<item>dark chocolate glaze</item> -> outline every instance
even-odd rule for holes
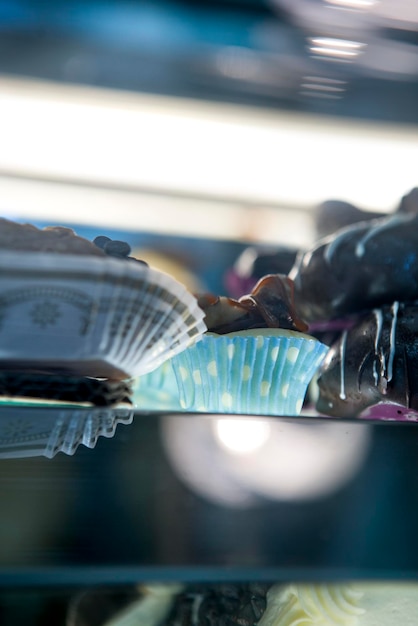
[[[319,412],[332,416],[345,417],[357,416],[367,408],[380,402],[395,403],[407,408],[418,409],[418,303],[408,304],[394,303],[364,314],[352,328],[342,332],[339,338],[331,347],[318,373],[318,382],[319,394],[316,407]]]
[[[362,222],[344,229],[320,242],[312,250],[300,254],[289,275],[294,282],[295,305],[301,316],[310,322],[334,319],[384,305],[395,301],[413,301],[418,299],[418,213],[399,213],[386,218]]]
[[[353,224],[364,221],[385,217],[386,213],[365,211],[347,202],[339,200],[326,200],[314,209],[314,225],[317,238],[319,239],[334,233],[339,230]]]
[[[163,626],[255,626],[262,616],[266,607],[266,595],[270,585],[262,583],[245,584],[193,585],[189,585],[184,592],[178,595],[170,614]]]
[[[402,197],[401,201],[397,210],[402,213],[418,213],[418,187],[416,187]]]
[[[196,296],[200,307],[206,314],[204,321],[209,331],[221,334],[256,328],[278,328],[306,332],[308,328],[307,324],[299,318],[294,306],[293,282],[286,276],[277,274],[264,276],[258,281],[251,293],[243,296],[237,300],[211,294],[201,294]]]

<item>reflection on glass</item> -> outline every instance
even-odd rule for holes
[[[371,439],[370,426],[363,424],[313,421],[303,422],[298,420],[245,418],[234,418],[230,416],[210,416],[206,419],[195,419],[191,416],[168,415],[162,420],[162,437],[165,450],[177,474],[194,492],[215,503],[233,507],[251,507],[263,499],[286,501],[306,501],[325,497],[341,489],[352,480],[361,468],[368,452]]]
[[[133,417],[133,410],[126,408],[78,408],[59,406],[22,406],[17,403],[7,406],[0,406],[0,458],[18,458],[40,456],[52,458],[60,451],[68,455],[74,454],[80,444],[90,448],[94,448],[99,437],[113,437],[118,424],[131,424]]]
[[[344,8],[351,9],[369,9],[377,4],[378,0],[326,0],[329,4]]]
[[[253,452],[262,447],[267,441],[270,435],[271,431],[269,422],[257,419],[251,419],[219,418],[214,423],[214,430],[220,444],[225,447],[228,452],[239,454],[244,454]]]
[[[312,54],[326,58],[330,58],[336,60],[349,61],[361,54],[366,44],[355,41],[326,37],[315,37],[310,39],[310,50]]]

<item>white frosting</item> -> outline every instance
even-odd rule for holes
[[[389,338],[389,353],[386,365],[386,357],[381,346],[379,349],[379,344],[381,336],[383,324],[383,318],[382,311],[377,309],[373,310],[376,321],[375,340],[374,342],[375,358],[373,366],[373,374],[375,383],[377,386],[379,379],[379,373],[377,370],[377,361],[380,361],[380,377],[384,376],[387,382],[391,381],[393,377],[393,365],[396,348],[396,330],[398,319],[398,314],[400,305],[398,301],[396,301],[392,304],[391,311],[392,315]]]
[[[378,350],[378,346],[380,339],[382,330],[383,322],[383,315],[381,309],[375,309],[374,312],[376,320],[376,324],[375,343],[374,345],[376,358],[375,358],[373,366],[373,374],[376,386],[378,384],[379,374],[377,371],[377,362],[379,353]]]
[[[346,400],[345,387],[345,356],[346,352],[347,334],[347,330],[344,330],[342,334],[340,346],[340,393],[339,395],[342,400]]]
[[[387,372],[387,378],[388,382],[391,381],[393,374],[393,363],[395,352],[395,336],[396,332],[397,318],[399,307],[399,302],[395,301],[393,304],[391,309],[392,313],[392,318],[390,336],[390,346],[388,363]]]
[[[418,626],[418,584],[391,584],[387,583],[375,584],[366,583],[353,585],[349,584],[322,585],[274,585],[267,594],[267,608],[257,626]]]

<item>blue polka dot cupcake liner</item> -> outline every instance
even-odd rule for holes
[[[277,329],[257,329],[220,335],[207,332],[199,342],[174,357],[171,361],[178,385],[180,406],[184,411],[206,412],[295,416],[300,414],[308,386],[329,348],[311,336],[296,332]]]
[[[172,365],[171,360],[168,360],[154,370],[148,373],[138,377],[133,380],[133,389],[132,400],[136,409],[146,411],[181,411],[179,391],[176,377]]]

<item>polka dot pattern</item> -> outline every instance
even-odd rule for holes
[[[205,336],[193,346],[175,356],[173,362],[183,407],[191,411],[229,413],[279,415],[290,416],[300,414],[308,384],[311,379],[328,348],[318,341],[302,339],[294,336],[270,335],[251,335],[230,337],[222,336]]]
[[[263,397],[268,396],[268,393],[269,395],[271,385],[269,381],[262,381],[260,387],[260,395]]]
[[[227,408],[231,408],[233,404],[233,397],[230,393],[226,392],[224,392],[221,397],[221,402],[223,406]]]
[[[202,379],[200,370],[194,370],[192,376],[193,376],[193,380],[196,385],[201,385],[202,383]]]
[[[189,375],[188,372],[188,370],[184,367],[180,367],[179,370],[181,378],[183,382],[187,380]]]
[[[272,360],[275,361],[277,360],[279,353],[279,347],[276,346],[271,349],[270,355]]]
[[[300,352],[299,348],[294,347],[290,347],[287,353],[287,360],[291,363],[295,363],[299,355],[299,351]]]
[[[251,367],[248,365],[244,365],[242,369],[242,380],[245,382],[249,380],[250,380],[252,372]]]
[[[213,377],[217,377],[218,373],[217,365],[216,361],[213,360],[212,362],[211,360],[207,366],[207,371],[209,375]]]

